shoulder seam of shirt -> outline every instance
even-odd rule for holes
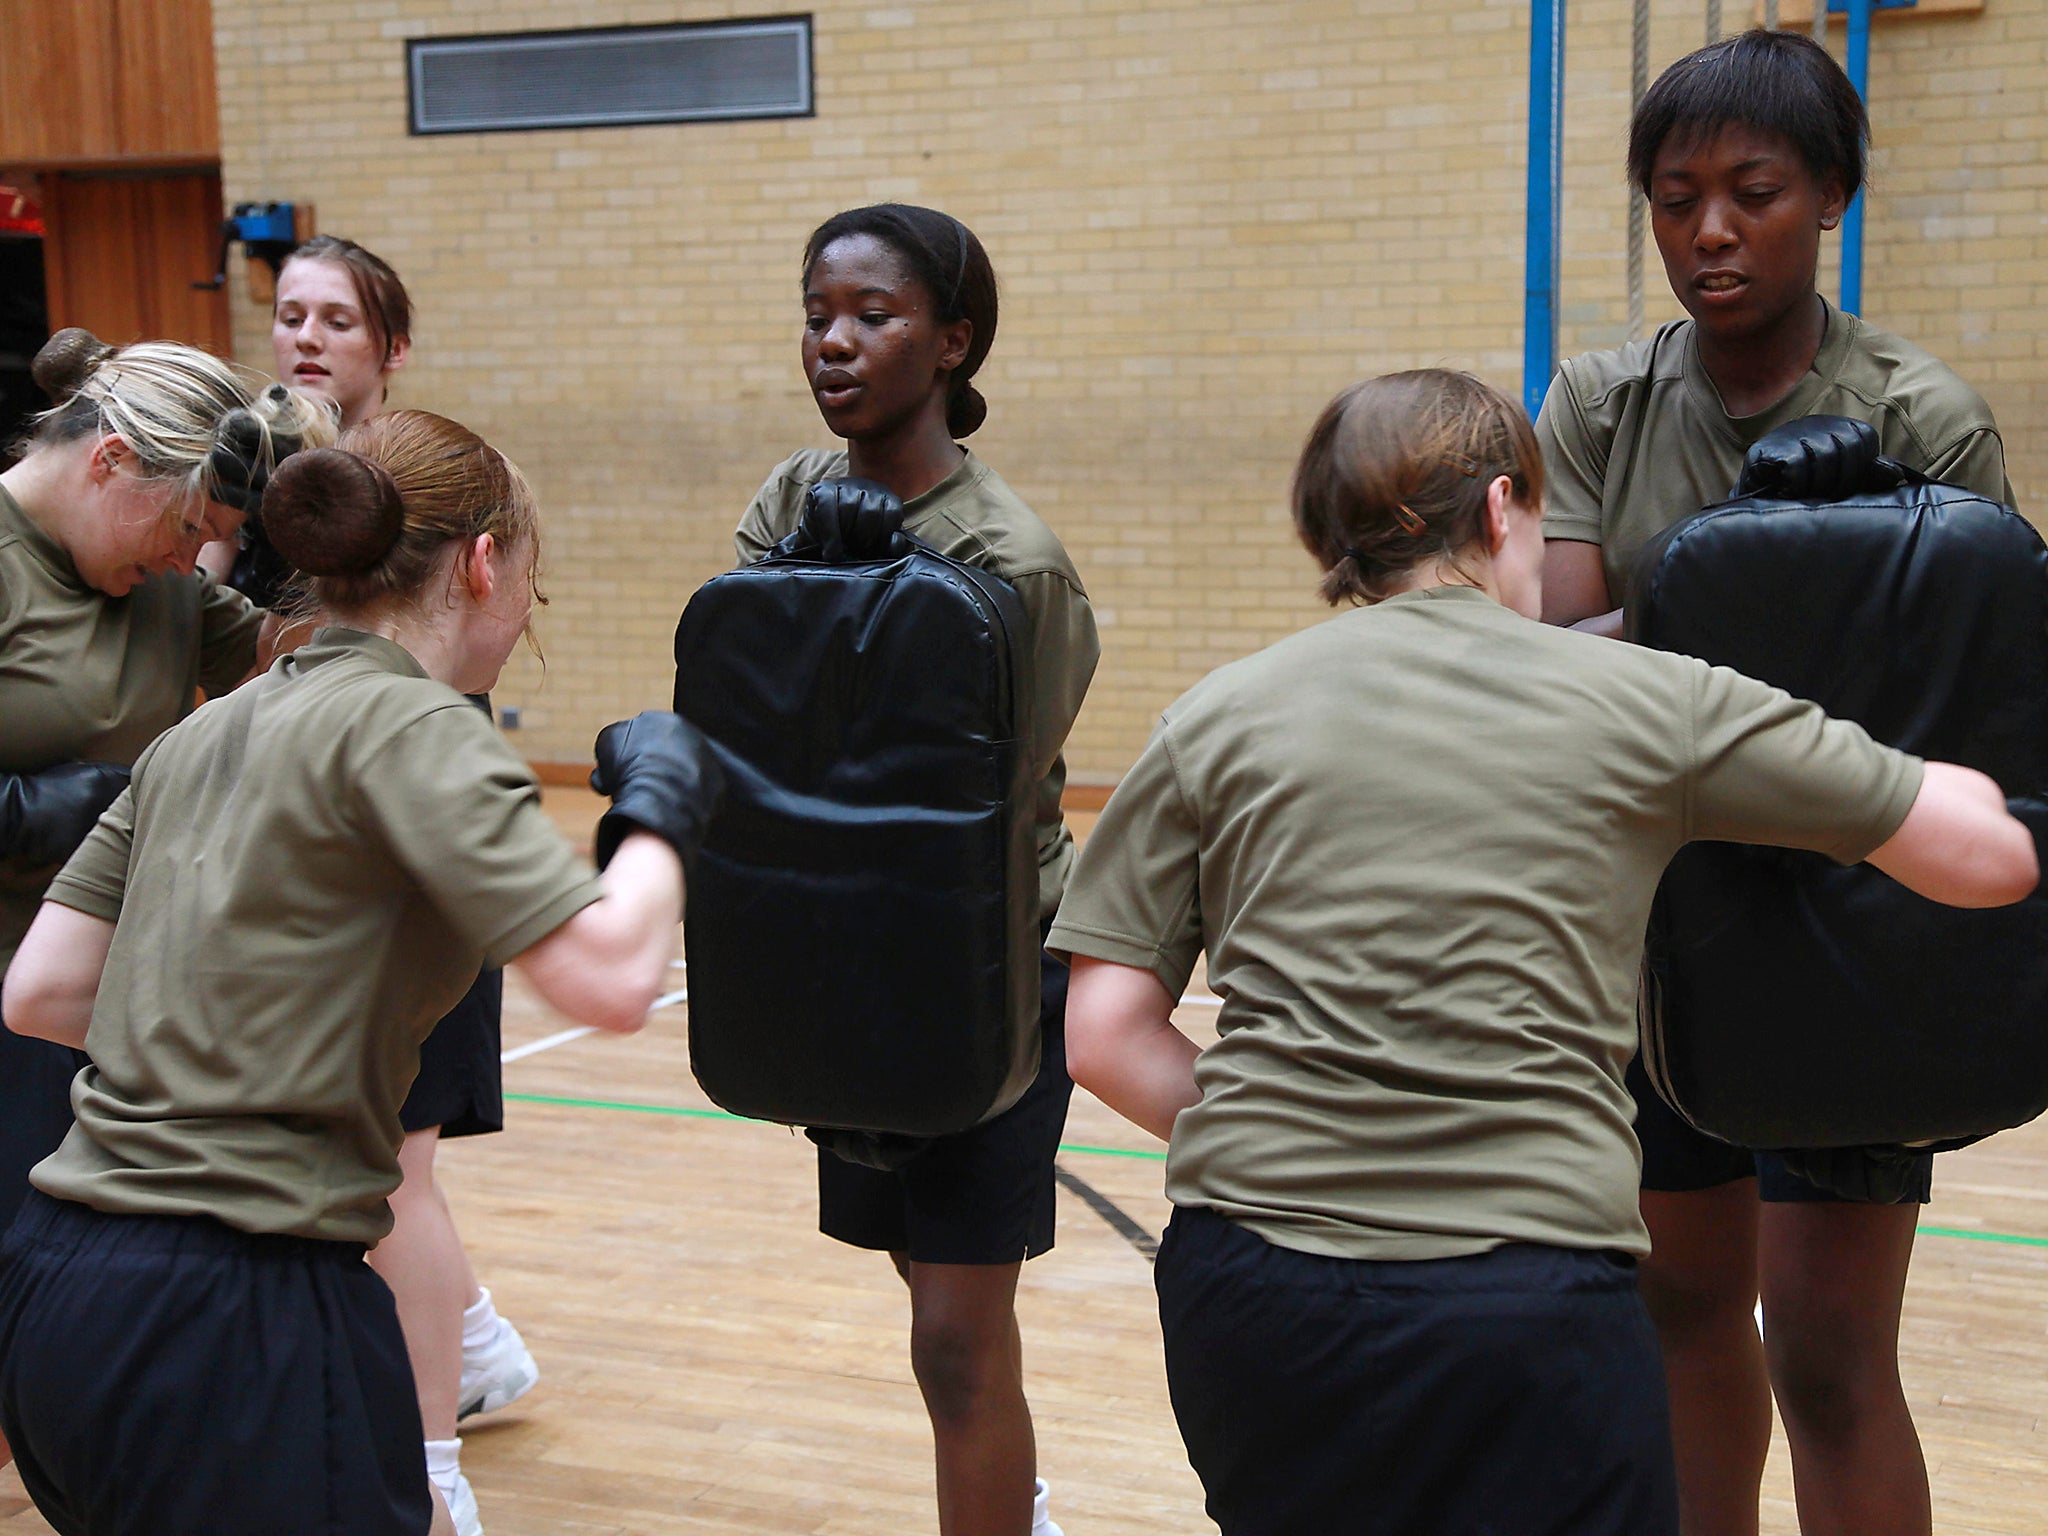
[[[460,708],[476,714],[476,708],[465,699],[460,699],[450,702],[438,701],[429,708],[407,718],[404,722],[393,725],[382,742],[371,748],[362,760],[362,767],[367,768],[399,739],[407,729],[445,711]]]

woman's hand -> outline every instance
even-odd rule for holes
[[[1192,1069],[1200,1050],[1170,1022],[1175,999],[1157,976],[1147,970],[1074,954],[1066,1008],[1066,1043],[1070,1076],[1109,1107],[1162,1140],[1169,1139],[1177,1113],[1201,1100]]]

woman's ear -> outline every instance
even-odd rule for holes
[[[1507,475],[1497,475],[1487,486],[1483,533],[1488,556],[1497,556],[1505,545],[1509,536],[1511,509],[1514,499],[1512,482]]]
[[[482,606],[490,601],[498,581],[494,560],[496,545],[492,534],[480,534],[471,544],[463,547],[458,564],[458,574],[466,591],[477,605]]]
[[[94,485],[103,485],[113,477],[133,453],[125,439],[114,433],[106,433],[95,442],[89,458],[89,473]]]
[[[1848,200],[1838,179],[1831,176],[1821,186],[1821,209],[1820,226],[1825,232],[1837,228],[1845,214]]]
[[[392,338],[387,347],[387,355],[381,371],[386,378],[404,366],[409,357],[410,349],[410,336]]]
[[[942,370],[949,373],[958,368],[965,360],[973,339],[973,324],[971,320],[964,318],[941,327],[940,332],[941,348],[937,366]]]

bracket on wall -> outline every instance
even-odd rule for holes
[[[212,279],[193,283],[194,289],[217,290],[226,286],[229,248],[238,241],[244,246],[251,298],[268,305],[274,297],[276,280],[287,257],[316,233],[313,204],[244,202],[236,204],[222,224],[220,250],[216,273]]]

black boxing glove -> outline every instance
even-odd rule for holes
[[[237,536],[236,556],[224,583],[239,592],[258,608],[274,612],[279,610],[289,595],[294,570],[269,541],[259,518],[251,517],[243,525]]]
[[[817,481],[806,493],[800,526],[823,560],[836,563],[885,557],[903,521],[903,505],[895,493],[875,482],[856,478]]]
[[[27,868],[39,868],[67,860],[131,780],[128,767],[98,762],[63,763],[36,774],[0,774],[0,858]]]
[[[611,797],[614,805],[600,818],[593,841],[597,867],[606,867],[625,837],[638,829],[666,839],[686,861],[694,854],[724,796],[724,773],[708,740],[682,717],[667,711],[649,711],[606,727],[595,740],[596,767],[589,780],[593,790]]]
[[[1734,496],[1766,495],[1798,500],[1838,501],[1863,492],[1893,489],[1904,479],[1899,467],[1880,457],[1877,431],[1866,422],[1840,416],[1817,415],[1800,418],[1764,434],[1748,449]]]

